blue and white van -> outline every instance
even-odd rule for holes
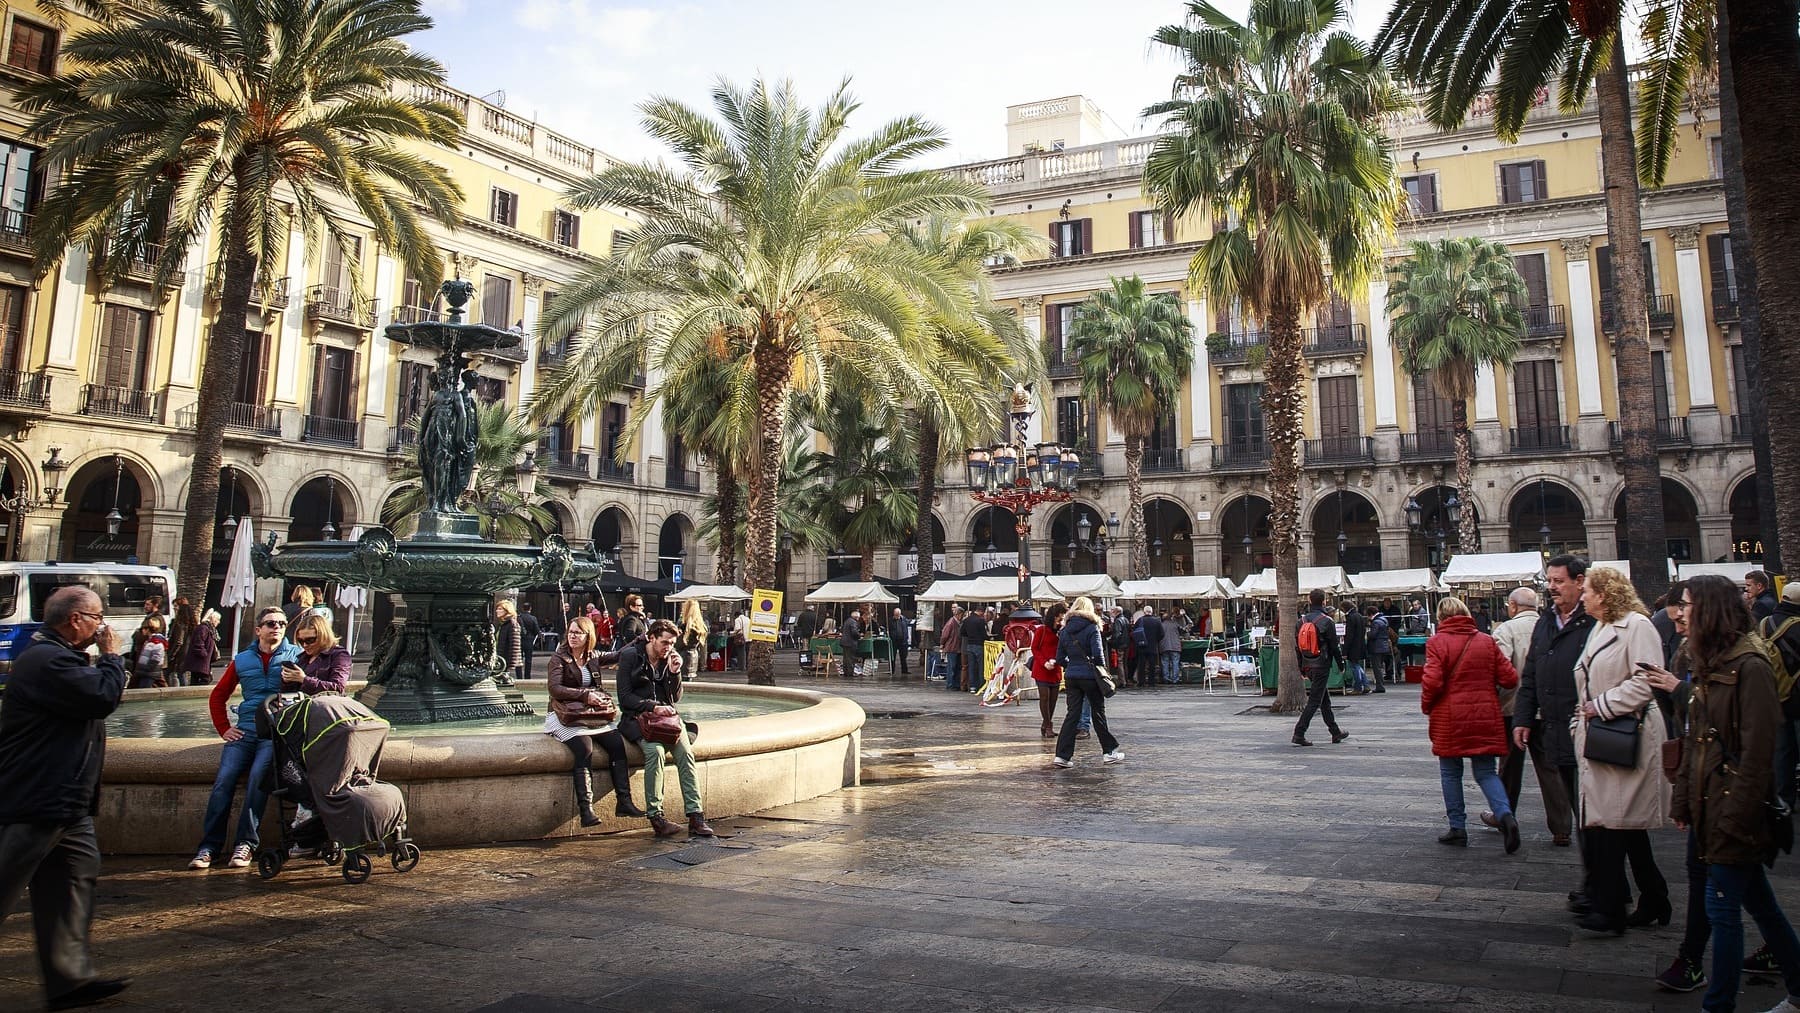
[[[50,595],[60,588],[74,584],[88,587],[99,597],[108,622],[127,642],[142,621],[146,599],[161,597],[166,615],[176,585],[173,570],[158,566],[98,563],[0,562],[0,684],[4,683],[11,670],[13,659],[29,644],[32,634],[42,626],[44,607]]]

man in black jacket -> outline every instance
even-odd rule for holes
[[[90,960],[89,937],[94,892],[101,864],[94,824],[105,745],[104,719],[118,707],[126,681],[116,633],[103,623],[102,603],[92,591],[80,586],[58,589],[45,601],[42,628],[16,659],[0,710],[0,918],[15,907],[29,883],[36,942],[50,1009],[65,1009],[94,1004],[125,989],[125,979],[97,979]],[[101,657],[90,666],[85,647],[96,644]]]
[[[519,613],[517,617],[521,632],[524,678],[535,678],[534,659],[536,645],[542,634],[542,626],[533,612],[533,605],[528,602],[521,604]]]
[[[961,623],[963,661],[961,686],[971,691],[977,690],[986,682],[985,663],[985,642],[987,638],[988,624],[981,613],[971,608]],[[994,610],[990,607],[987,611],[991,614]]]
[[[645,757],[644,776],[647,815],[657,838],[679,834],[680,828],[664,818],[662,807],[662,778],[666,753],[673,757],[680,785],[690,837],[715,837],[715,831],[706,823],[690,737],[698,728],[684,722],[684,729],[674,744],[668,746],[644,739],[636,718],[663,706],[673,709],[681,697],[680,656],[673,648],[678,632],[677,627],[667,619],[655,619],[647,624],[647,639],[627,646],[619,655],[615,689],[620,715],[619,730],[628,741],[638,743]]]
[[[1345,610],[1345,634],[1343,648],[1354,690],[1364,693],[1371,691],[1365,667],[1368,645],[1368,624],[1360,608],[1353,606]]]
[[[910,675],[908,656],[910,648],[913,624],[905,617],[903,612],[899,607],[895,607],[888,625],[888,631],[891,655],[897,659],[902,675]]]
[[[1543,751],[1549,762],[1556,765],[1572,808],[1579,806],[1577,762],[1571,724],[1578,702],[1574,671],[1595,621],[1580,604],[1589,561],[1566,553],[1551,558],[1545,565],[1546,581],[1551,600],[1536,625],[1513,709],[1513,740],[1518,749],[1527,750],[1534,726],[1541,730]],[[1578,810],[1572,814],[1578,843],[1582,840]],[[1579,907],[1583,902],[1578,896],[1570,901]]]
[[[1301,746],[1313,745],[1304,736],[1315,712],[1321,716],[1335,745],[1350,737],[1336,723],[1329,697],[1329,681],[1332,663],[1344,664],[1344,656],[1337,637],[1335,623],[1324,609],[1326,596],[1322,590],[1316,588],[1309,593],[1309,610],[1296,628],[1296,639],[1302,626],[1311,625],[1316,631],[1320,650],[1316,653],[1299,651],[1302,672],[1308,683],[1308,700],[1294,729],[1291,743]]]

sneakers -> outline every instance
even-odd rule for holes
[[[1125,759],[1125,755],[1121,749],[1115,748],[1114,750],[1103,755],[1103,763],[1108,764],[1113,764],[1121,762]]]
[[[1074,765],[1072,761],[1058,756],[1052,758],[1051,762],[1052,766],[1063,769],[1072,768]]]
[[[229,868],[238,869],[248,867],[251,863],[253,855],[253,847],[246,843],[239,843],[234,847],[227,864]]]
[[[1750,973],[1775,975],[1780,972],[1779,965],[1765,944],[1744,958],[1742,965],[1742,970]]]
[[[310,848],[300,844],[292,844],[287,851],[287,857],[291,859],[297,859],[314,857],[318,854],[318,850],[314,848]]]
[[[187,867],[191,870],[209,870],[213,861],[213,856],[210,849],[200,849]]]
[[[1678,955],[1668,969],[1653,978],[1659,988],[1667,991],[1683,993],[1694,991],[1704,986],[1707,980],[1698,961],[1693,961]]]
[[[1776,1006],[1771,1008],[1767,1013],[1800,1013],[1800,1004],[1796,1004],[1791,998],[1785,998]]]

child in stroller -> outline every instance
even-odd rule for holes
[[[367,708],[348,697],[335,694],[312,696],[285,694],[270,697],[258,715],[258,732],[273,739],[275,754],[270,773],[272,794],[282,801],[282,840],[258,853],[258,872],[266,879],[277,876],[288,858],[318,856],[330,864],[342,863],[342,876],[351,883],[365,882],[372,870],[371,853],[388,855],[396,871],[409,872],[419,861],[420,851],[407,835],[404,801],[398,789],[377,779],[380,755],[390,727]]]

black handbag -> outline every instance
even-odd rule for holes
[[[1595,718],[1588,722],[1583,755],[1587,760],[1635,769],[1639,754],[1639,741],[1647,707],[1635,713],[1608,719]],[[1592,656],[1582,663],[1584,685],[1590,701],[1594,699],[1588,677]],[[1619,642],[1615,640],[1601,648],[1594,657]]]

